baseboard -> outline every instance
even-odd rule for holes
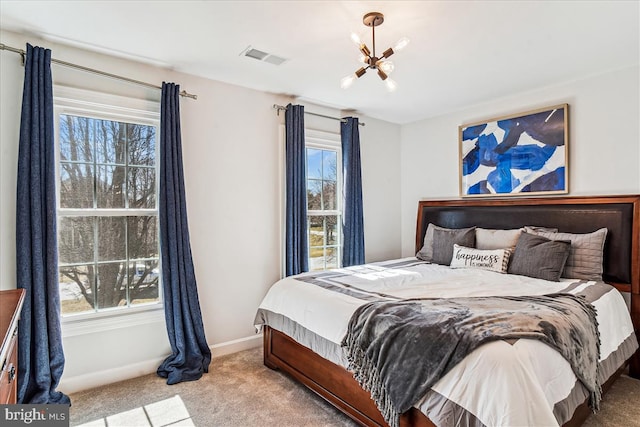
[[[63,377],[57,389],[67,394],[74,393],[93,388],[149,374],[156,372],[157,368],[165,358],[158,358],[119,367],[90,373],[67,378]],[[260,346],[262,343],[262,334],[258,334],[252,336],[234,340],[210,346],[213,358],[215,358]]]
[[[261,346],[263,338],[261,333],[255,335],[230,341],[219,344],[216,344],[210,347],[211,349],[213,359],[214,358]]]
[[[63,377],[58,387],[59,390],[67,394],[75,393],[81,391],[145,375],[155,372],[157,368],[165,358],[159,358],[131,364],[120,367],[98,371],[72,377]]]

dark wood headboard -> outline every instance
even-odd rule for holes
[[[604,257],[604,280],[621,291],[631,293],[631,314],[636,332],[640,331],[640,195],[619,195],[611,196],[539,197],[535,198],[490,199],[425,200],[419,202],[416,235],[416,253],[422,246],[426,229],[429,223],[449,228],[463,228],[473,226],[495,229],[506,229],[517,228],[527,225],[554,227],[562,232],[577,233],[588,233],[604,227],[608,229]],[[630,367],[636,374],[640,374],[640,358],[637,353]]]

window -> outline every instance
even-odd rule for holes
[[[339,135],[322,133],[316,131],[306,130],[307,192],[307,201],[309,256],[309,271],[337,268],[341,266],[342,241],[341,212],[341,175],[339,165],[341,165],[341,150]]]
[[[158,187],[158,133],[159,115],[156,107],[143,103],[146,109],[130,108],[135,101],[126,98],[101,96],[56,88],[55,104],[57,124],[56,134],[58,167],[58,263],[61,309],[63,315],[111,311],[161,302],[159,252],[157,191]],[[60,92],[73,94],[67,98],[60,96]]]

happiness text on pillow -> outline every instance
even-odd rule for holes
[[[491,267],[499,262],[499,256],[495,254],[487,254],[469,253],[465,253],[464,248],[461,248],[456,251],[454,255],[456,260],[464,260],[466,266],[473,267]]]

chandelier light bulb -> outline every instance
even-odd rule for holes
[[[403,49],[409,44],[410,40],[410,39],[406,37],[403,37],[397,41],[393,48],[393,52],[397,52]]]
[[[368,64],[369,62],[369,57],[363,54],[361,54],[359,58],[359,62],[363,63],[364,64]]]
[[[356,76],[355,74],[351,74],[351,75],[345,77],[341,79],[341,88],[344,89],[348,89],[353,83],[356,78]]]
[[[386,74],[388,75],[393,72],[394,68],[395,68],[393,62],[391,61],[379,61],[378,67]]]
[[[389,92],[394,92],[397,88],[397,83],[393,80],[390,78],[386,78],[384,81]]]
[[[363,43],[362,42],[360,38],[359,35],[354,32],[352,32],[351,35],[351,40],[358,46],[359,46]]]

